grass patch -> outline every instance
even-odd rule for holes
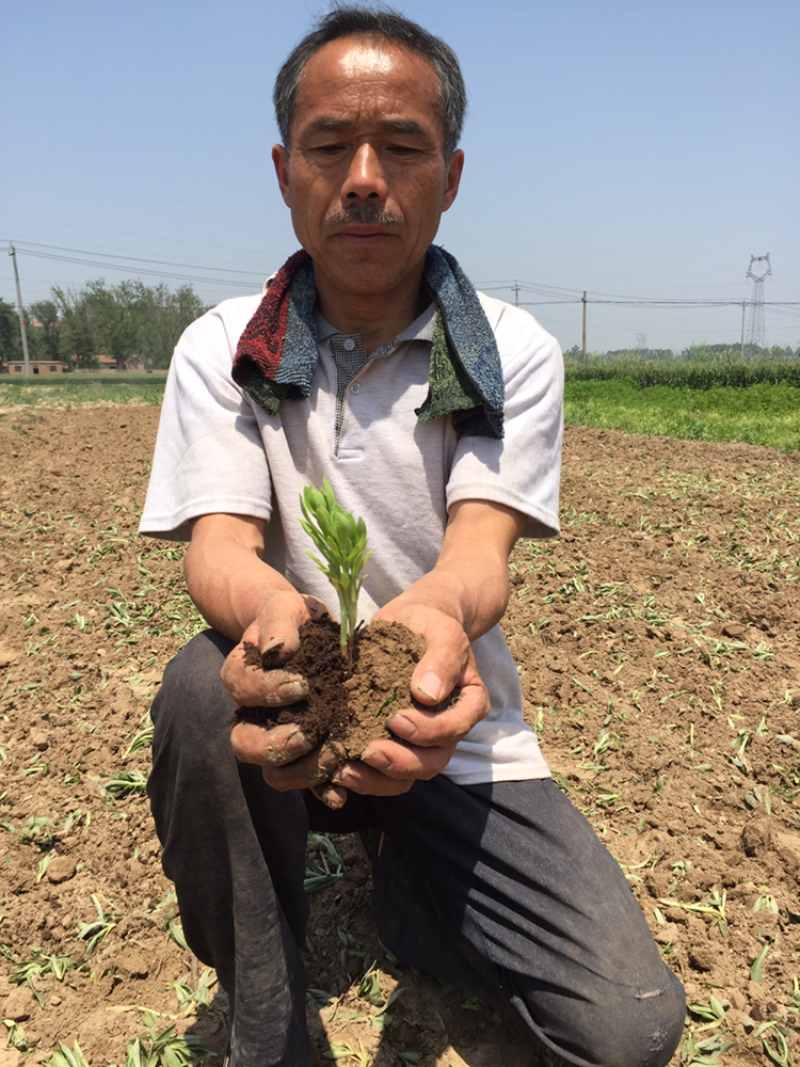
[[[112,375],[62,375],[43,379],[11,380],[7,379],[0,384],[0,405],[34,405],[45,404],[75,406],[102,403],[144,403],[158,405],[162,402],[166,378],[164,374],[116,374]]]
[[[725,386],[715,386],[706,390],[661,386],[645,387],[630,379],[618,380],[567,381],[565,397],[565,421],[569,424],[634,433],[713,442],[737,441],[774,447],[786,452],[800,450],[800,390],[789,384],[762,384],[743,389]]]

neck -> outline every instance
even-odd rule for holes
[[[390,291],[377,293],[344,291],[328,278],[322,277],[315,271],[319,310],[325,320],[342,333],[357,333],[361,335],[367,355],[398,335],[423,311],[430,299],[422,281],[424,261],[412,278],[404,279],[403,283]]]

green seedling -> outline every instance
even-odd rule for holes
[[[45,1067],[90,1067],[79,1045],[76,1041],[72,1050],[61,1042],[57,1051],[49,1058],[45,1062]]]
[[[10,1019],[5,1019],[4,1024],[8,1030],[6,1047],[12,1049],[22,1052],[27,1050],[28,1044],[26,1032],[23,1026],[19,1023]]]
[[[180,1013],[185,1016],[191,1016],[197,1014],[199,1008],[209,1006],[213,987],[217,984],[217,980],[208,968],[205,968],[199,977],[197,987],[193,989],[190,984],[191,976],[187,974],[174,982],[170,983],[176,994]]]
[[[134,736],[123,755],[122,758],[127,759],[142,750],[152,746],[154,727],[152,725],[144,727]]]
[[[20,832],[20,841],[25,844],[32,844],[41,850],[49,848],[52,843],[53,837],[52,826],[54,821],[48,817],[32,816]]]
[[[680,1049],[680,1063],[686,1067],[715,1067],[719,1062],[719,1058],[729,1049],[733,1046],[734,1042],[725,1040],[722,1035],[717,1034],[697,1042],[694,1030],[688,1030]]]
[[[759,895],[754,903],[753,910],[756,913],[763,909],[770,912],[775,915],[779,914],[779,906],[775,898],[766,886],[759,887]]]
[[[300,521],[304,530],[312,539],[323,559],[310,552],[307,553],[332,584],[338,596],[340,611],[340,641],[343,654],[347,661],[348,669],[352,668],[355,636],[357,625],[357,610],[358,596],[364,581],[363,568],[372,553],[366,551],[367,539],[366,526],[362,518],[357,519],[337,504],[329,480],[324,476],[322,490],[308,485],[301,494],[300,503],[303,517]]]
[[[330,838],[322,834],[310,833],[308,837],[308,850],[305,861],[304,889],[307,894],[312,894],[326,888],[344,876],[343,862]]]
[[[97,946],[116,926],[116,920],[105,914],[97,894],[92,894],[92,899],[99,918],[91,923],[79,923],[78,934],[79,939],[87,942],[86,951],[89,955],[93,953]]]
[[[369,1061],[369,1055],[364,1049],[363,1045],[359,1042],[358,1050],[350,1043],[339,1044],[337,1043],[331,1043],[329,1049],[324,1054],[326,1058],[335,1060],[347,1058],[352,1058],[359,1067],[368,1067]]]
[[[147,780],[144,774],[138,770],[121,770],[115,772],[111,778],[105,783],[103,789],[106,794],[117,800],[134,795],[141,795],[146,791]]]
[[[763,968],[770,951],[770,945],[765,943],[759,955],[752,965],[750,973],[750,981],[760,984],[763,980]]]
[[[138,1037],[128,1045],[124,1067],[188,1067],[213,1057],[214,1053],[207,1048],[199,1036],[190,1034],[177,1036],[175,1023],[159,1032],[153,1015],[149,1012],[145,1012],[144,1023],[147,1033],[143,1036]]]
[[[66,972],[76,966],[70,955],[45,955],[41,949],[33,948],[31,959],[17,964],[16,969],[10,972],[9,981],[16,985],[27,984],[40,1006],[44,1006],[44,994],[34,985],[34,979],[42,978],[48,975],[53,975],[59,982],[63,982]]]
[[[707,1021],[694,1031],[697,1033],[716,1028],[720,1026],[725,1016],[725,1007],[715,996],[711,995],[709,1005],[698,1003],[691,1003],[687,1004],[688,1011],[694,1016]]]
[[[772,1019],[759,1025],[753,1033],[753,1037],[761,1040],[764,1051],[771,1060],[780,1067],[792,1067],[793,1061],[792,1054],[787,1042],[787,1037],[792,1036],[793,1031],[788,1028],[782,1027]]]
[[[727,921],[725,910],[727,899],[726,891],[722,890],[721,894],[715,888],[706,904],[700,904],[684,903],[673,899],[659,898],[660,903],[670,907],[675,907],[693,913],[711,915],[722,932],[727,929]]]

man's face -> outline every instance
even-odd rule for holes
[[[435,236],[441,213],[449,208],[457,194],[464,157],[459,150],[447,161],[444,155],[444,127],[438,104],[438,79],[430,64],[413,53],[384,40],[354,35],[326,44],[307,63],[299,86],[288,149],[275,145],[273,158],[283,198],[291,210],[294,229],[302,245],[313,258],[318,288],[329,295],[385,295],[421,281],[425,253]]]

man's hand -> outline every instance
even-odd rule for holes
[[[452,706],[439,711],[427,711],[411,707],[401,710],[387,724],[399,741],[379,739],[368,746],[361,759],[343,764],[333,777],[333,784],[361,794],[388,796],[406,792],[417,779],[430,780],[445,768],[458,744],[475,724],[488,714],[490,703],[487,690],[479,676],[470,644],[460,624],[440,610],[407,602],[401,597],[376,613],[374,619],[402,623],[424,638],[427,648],[412,677],[411,688],[414,698],[423,704],[433,706],[446,699],[455,688],[460,688],[460,695]]]
[[[327,606],[315,597],[301,595],[293,591],[280,590],[274,593],[263,606],[257,618],[245,629],[242,638],[226,659],[221,672],[222,680],[240,706],[269,707],[291,704],[307,696],[308,690],[305,679],[291,671],[278,669],[300,649],[299,631],[304,624],[330,615]],[[273,669],[263,670],[260,659],[266,656]],[[259,661],[248,663],[248,657]]]
[[[306,623],[330,615],[327,606],[316,598],[281,589],[269,598],[256,620],[247,627],[240,641],[226,659],[221,672],[222,680],[240,707],[268,707],[287,706],[305,698],[308,693],[307,681],[302,676],[281,668],[300,648],[300,628]],[[283,724],[270,729],[251,723],[237,723],[230,732],[233,752],[241,762],[261,765],[265,779],[272,787],[283,791],[317,786],[323,779],[327,779],[338,761],[333,753],[315,747],[305,738],[297,724]],[[264,670],[259,662],[248,663],[248,647],[275,664],[274,669]]]

